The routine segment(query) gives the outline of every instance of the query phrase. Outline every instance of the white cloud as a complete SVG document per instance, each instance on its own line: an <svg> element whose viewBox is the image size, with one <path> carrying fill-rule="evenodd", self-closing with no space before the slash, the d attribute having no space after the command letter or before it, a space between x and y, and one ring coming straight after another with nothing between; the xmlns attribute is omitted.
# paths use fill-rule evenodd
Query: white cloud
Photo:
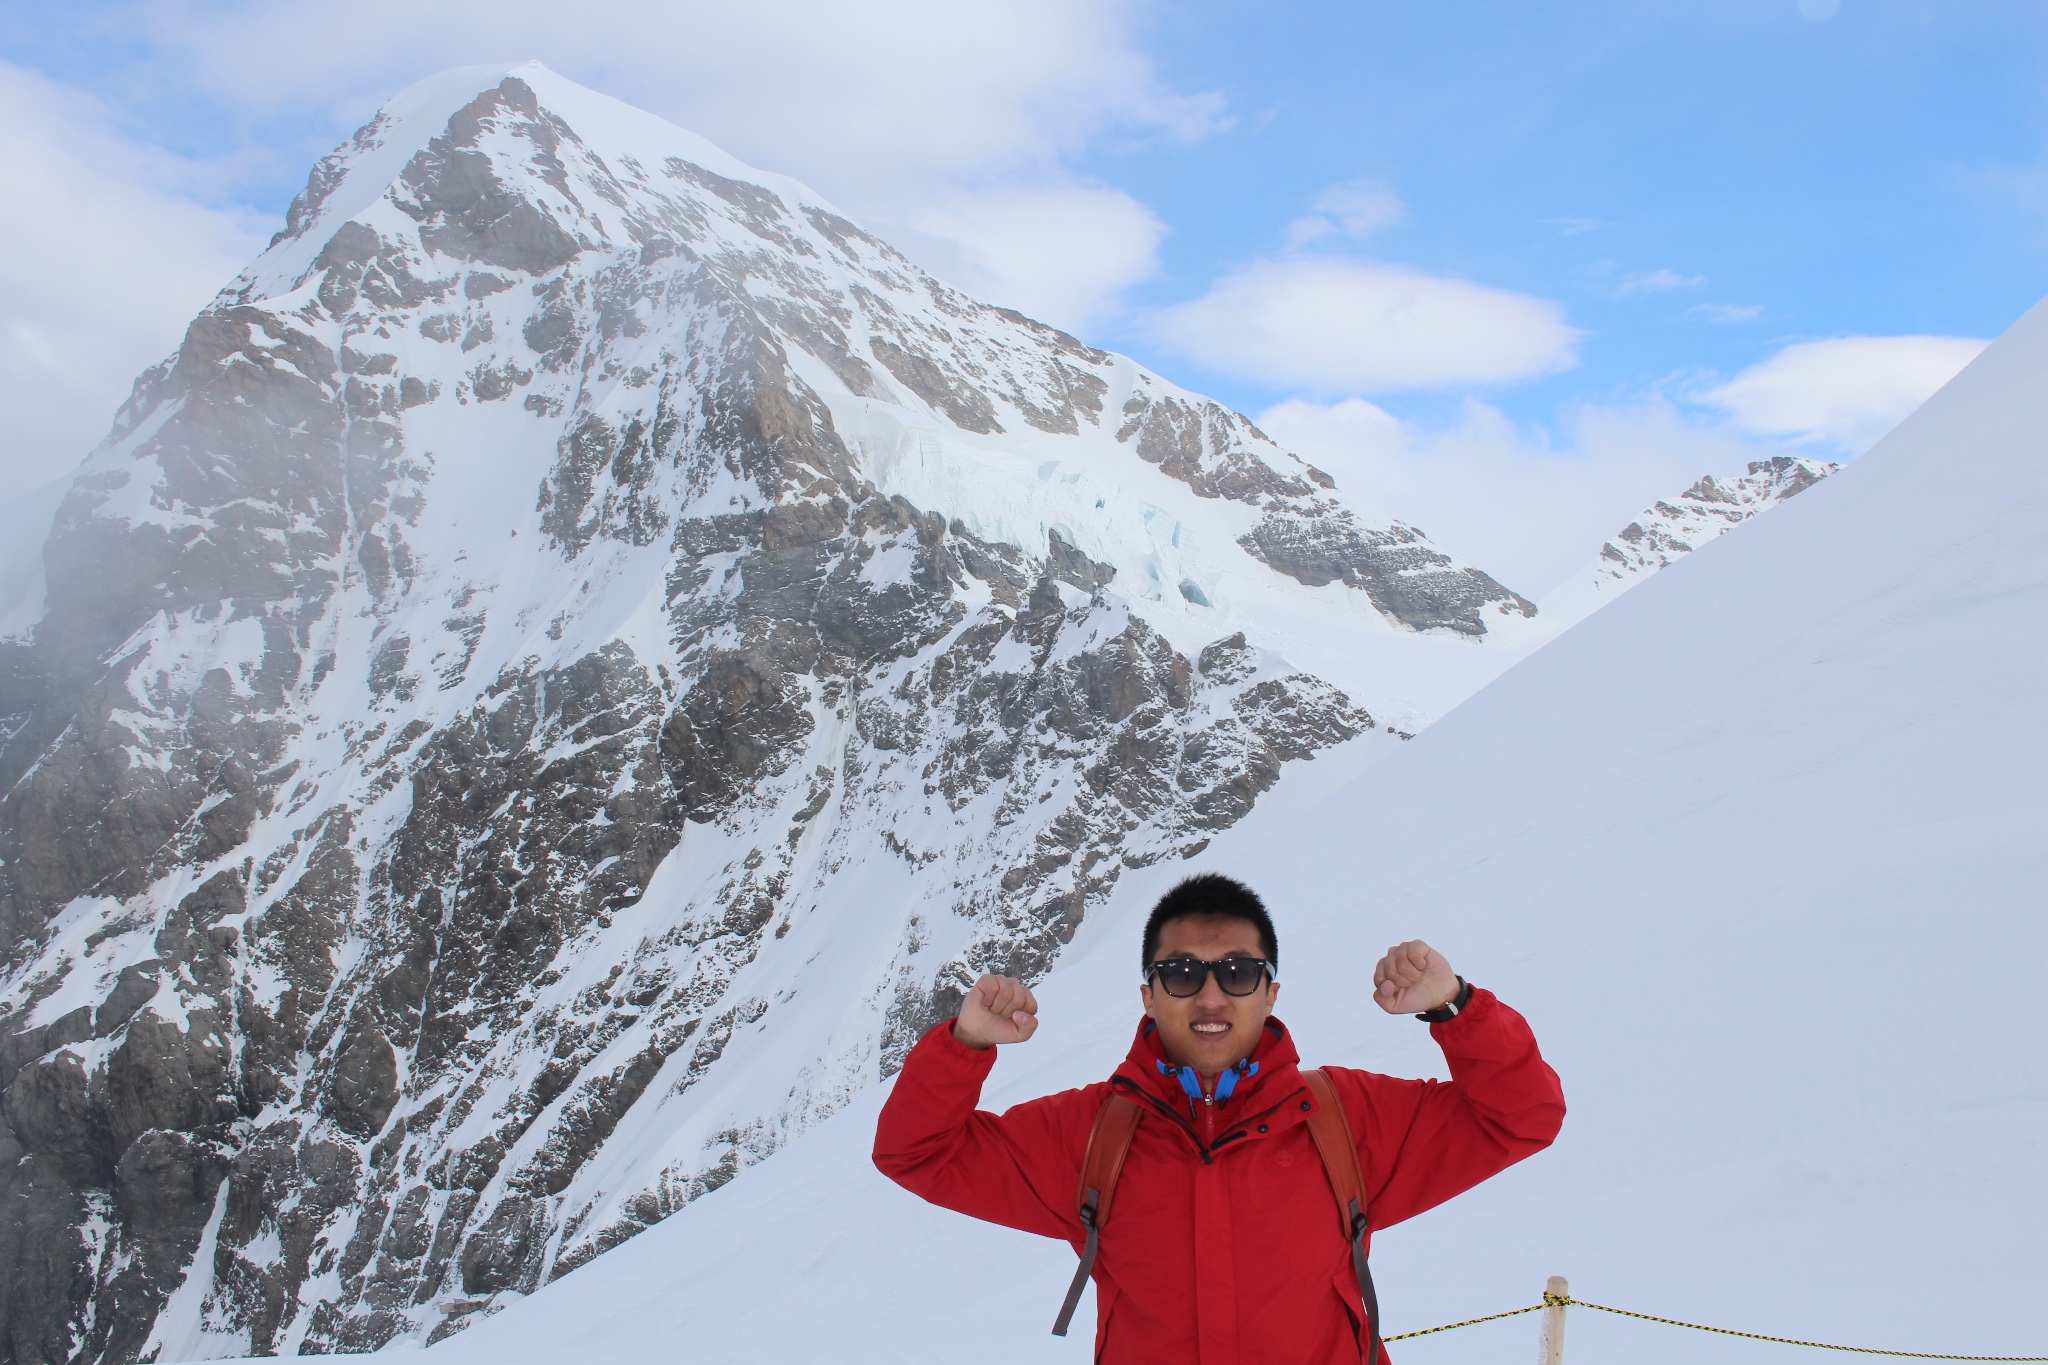
<svg viewBox="0 0 2048 1365"><path fill-rule="evenodd" d="M1566 324L1561 307L1549 301L1401 267L1336 259L1303 258L1260 262L1217 282L1204 297L1163 311L1156 321L1161 337L1193 359L1221 373L1295 390L1377 392L1505 382L1553 372L1575 364L1579 332Z"/></svg>
<svg viewBox="0 0 2048 1365"><path fill-rule="evenodd" d="M1267 434L1330 473L1346 494L1424 531L1438 544L1534 600L1590 561L1602 544L1655 499L1676 495L1704 474L1734 473L1778 450L1686 416L1666 402L1626 408L1588 407L1578 412L1562 445L1539 431L1524 430L1489 405L1469 401L1455 426L1434 430L1407 423L1371 403L1355 398L1328 405L1292 399L1262 413L1257 420Z"/></svg>
<svg viewBox="0 0 2048 1365"><path fill-rule="evenodd" d="M1693 306L1688 312L1718 324L1729 324L1756 321L1765 312L1763 305L1735 305L1716 303L1706 303Z"/></svg>
<svg viewBox="0 0 2048 1365"><path fill-rule="evenodd" d="M1705 276L1684 276L1668 268L1647 272L1635 272L1623 276L1615 291L1618 298L1668 292L1675 290L1703 287L1707 282Z"/></svg>
<svg viewBox="0 0 2048 1365"><path fill-rule="evenodd" d="M0 126L7 129L7 193L0 197L0 413L0 498L12 497L62 474L102 438L136 374L174 350L188 321L263 243L246 217L199 206L187 194L202 169L135 145L111 130L103 109L76 93L20 68L0 62Z"/></svg>
<svg viewBox="0 0 2048 1365"><path fill-rule="evenodd" d="M906 223L872 222L870 226L945 279L984 301L1006 306L1070 331L1083 332L1118 306L1122 291L1157 271L1157 247L1165 228L1147 207L1113 188L1058 182L1047 186L1013 185L929 202L913 210Z"/></svg>
<svg viewBox="0 0 2048 1365"><path fill-rule="evenodd" d="M1376 182L1365 180L1355 180L1330 186L1320 193L1311 205L1311 213L1289 223L1286 234L1289 246L1297 247L1336 235L1363 238L1382 228L1404 222L1407 216L1406 205L1394 191Z"/></svg>
<svg viewBox="0 0 2048 1365"><path fill-rule="evenodd" d="M1027 6L972 0L874 0L855 6L820 0L590 0L568 7L551 0L357 0L345 25L317 0L234 0L209 7L138 7L136 20L184 60L201 85L253 107L333 105L358 118L401 84L449 66L537 57L564 73L689 126L755 163L802 176L828 192L875 178L985 176L997 170L1042 167L1114 125L1195 137L1214 127L1220 111L1214 97L1185 97L1167 88L1132 38L1138 0L1043 0Z"/></svg>
<svg viewBox="0 0 2048 1365"><path fill-rule="evenodd" d="M1869 447L1969 363L1989 343L1972 337L1910 336L1853 336L1792 344L1701 396L1703 401L1729 413L1738 427L1753 433L1830 445L1854 455Z"/></svg>
<svg viewBox="0 0 2048 1365"><path fill-rule="evenodd" d="M247 111L314 108L351 125L409 81L454 65L540 58L559 72L702 133L751 164L800 177L866 223L910 226L903 248L961 284L1070 325L1103 315L1123 289L1151 272L1158 229L1141 204L1077 181L1067 168L1073 156L1107 135L1200 138L1225 123L1220 97L1177 93L1162 80L1133 34L1144 0L875 0L854 6L830 0L590 0L568 7L551 0L358 0L340 24L331 5L310 0L230 0L217 5L139 6L131 13L176 73ZM1046 262L1059 249L1078 254L1074 281L1054 286ZM1046 233L1042 244L1025 240L1032 225Z"/></svg>

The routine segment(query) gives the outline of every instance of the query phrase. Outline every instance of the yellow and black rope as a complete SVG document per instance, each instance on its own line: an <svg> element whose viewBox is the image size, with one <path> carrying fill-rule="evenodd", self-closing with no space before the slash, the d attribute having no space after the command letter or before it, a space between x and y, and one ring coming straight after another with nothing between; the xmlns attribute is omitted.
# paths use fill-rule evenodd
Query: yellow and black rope
<svg viewBox="0 0 2048 1365"><path fill-rule="evenodd" d="M1389 1343L1537 1311L1550 1306L1576 1306L1652 1322L1742 1338L1811 1348L1897 1357L1954 1361L2035 1363L2048 1361L2048 1357L2024 1357L1931 1353L1840 1345L1780 1337L1694 1323L1615 1308L1566 1296L1546 1293L1539 1304L1431 1328L1385 1337Z"/></svg>
<svg viewBox="0 0 2048 1365"><path fill-rule="evenodd" d="M1450 1330L1462 1327L1537 1311L1547 1305L1540 1303L1526 1307L1435 1327L1391 1336L1384 1337L1383 1341L1388 1343Z"/></svg>

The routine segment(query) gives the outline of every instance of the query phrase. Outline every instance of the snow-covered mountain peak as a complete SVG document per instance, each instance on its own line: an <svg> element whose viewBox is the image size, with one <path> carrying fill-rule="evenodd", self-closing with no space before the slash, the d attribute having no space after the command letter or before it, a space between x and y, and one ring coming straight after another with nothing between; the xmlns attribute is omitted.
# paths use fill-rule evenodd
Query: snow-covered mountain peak
<svg viewBox="0 0 2048 1365"><path fill-rule="evenodd" d="M828 201L793 179L752 168L696 134L557 75L538 61L458 68L422 80L393 97L346 143L314 166L307 188L290 204L285 226L229 289L260 300L293 290L305 281L324 247L344 224L354 221L376 228L380 202L425 208L399 186L418 188L436 179L436 159L453 154L492 176L501 192L538 201L562 229L579 220L621 232L620 240L634 240L625 199L646 182L646 166L662 172L672 158L724 179L763 188L789 204L837 215ZM481 225L499 227L500 235L486 245L507 269L529 269L561 246L519 237L531 221L485 221ZM588 205L575 194L601 184L607 187ZM636 207L644 211L662 198L658 192Z"/></svg>
<svg viewBox="0 0 2048 1365"><path fill-rule="evenodd" d="M1330 478L1276 446L1241 417L1073 337L950 290L791 179L753 170L697 136L532 65L452 71L408 89L316 169L276 242L222 297L327 324L362 375L396 363L400 329L459 350L444 367L458 398L511 399L543 419L567 418L571 441L616 445L677 346L675 327L694 307L704 327L743 325L826 411L849 465L835 469L831 453L753 470L753 486L719 490L734 508L773 501L813 477L857 479L1037 558L1052 554L1054 538L1118 575L1117 588L1151 617L1187 616L1339 581L1358 591L1393 626L1483 636L1491 624L1532 614L1528 604L1398 524L1379 523L1335 494ZM635 508L709 491L671 487L601 495L572 475L542 532L579 550L591 538L634 534ZM608 342L604 364L592 367L579 341L595 331Z"/></svg>

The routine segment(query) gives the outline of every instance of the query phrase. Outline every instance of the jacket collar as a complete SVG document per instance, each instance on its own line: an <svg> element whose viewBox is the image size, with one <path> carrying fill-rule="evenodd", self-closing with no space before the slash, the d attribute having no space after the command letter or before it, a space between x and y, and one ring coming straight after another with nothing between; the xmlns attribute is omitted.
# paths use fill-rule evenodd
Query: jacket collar
<svg viewBox="0 0 2048 1365"><path fill-rule="evenodd" d="M1226 1104L1234 1110L1253 1095L1264 1092L1283 1095L1298 1082L1298 1054L1289 1031L1278 1018L1269 1017L1265 1024L1264 1034L1236 1082ZM1116 1072L1149 1094L1180 1107L1191 1103L1178 1068L1167 1058L1151 1018L1140 1019L1129 1053Z"/></svg>

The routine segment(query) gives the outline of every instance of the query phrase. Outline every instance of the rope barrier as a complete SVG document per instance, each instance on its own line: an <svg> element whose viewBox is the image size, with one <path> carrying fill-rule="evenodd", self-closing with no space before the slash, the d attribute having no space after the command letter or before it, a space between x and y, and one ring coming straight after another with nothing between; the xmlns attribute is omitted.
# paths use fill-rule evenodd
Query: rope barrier
<svg viewBox="0 0 2048 1365"><path fill-rule="evenodd" d="M1908 1358L1957 1361L2035 1363L2048 1361L2048 1357L1989 1356L1902 1351L1839 1345L1773 1336L1699 1324L1615 1308L1561 1295L1546 1293L1538 1304L1436 1327L1385 1337L1389 1343L1537 1311L1547 1307L1576 1306L1657 1323L1749 1339L1820 1349Z"/></svg>
<svg viewBox="0 0 2048 1365"><path fill-rule="evenodd" d="M1546 1304L1540 1303L1526 1307L1426 1329L1386 1337L1382 1340L1388 1343L1431 1334L1541 1310Z"/></svg>

